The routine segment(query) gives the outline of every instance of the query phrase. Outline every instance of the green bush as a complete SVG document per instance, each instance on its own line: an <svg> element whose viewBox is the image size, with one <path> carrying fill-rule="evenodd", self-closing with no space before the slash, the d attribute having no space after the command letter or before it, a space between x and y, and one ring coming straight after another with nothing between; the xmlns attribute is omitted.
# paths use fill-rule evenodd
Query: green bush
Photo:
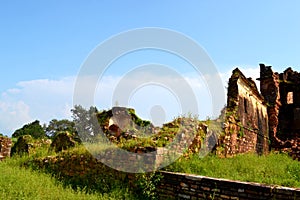
<svg viewBox="0 0 300 200"><path fill-rule="evenodd" d="M157 172L152 172L150 173L141 173L136 175L136 179L135 184L136 188L136 192L138 195L140 199L151 200L153 200L158 199L158 195L156 190L157 186L162 178L163 178L161 174Z"/></svg>

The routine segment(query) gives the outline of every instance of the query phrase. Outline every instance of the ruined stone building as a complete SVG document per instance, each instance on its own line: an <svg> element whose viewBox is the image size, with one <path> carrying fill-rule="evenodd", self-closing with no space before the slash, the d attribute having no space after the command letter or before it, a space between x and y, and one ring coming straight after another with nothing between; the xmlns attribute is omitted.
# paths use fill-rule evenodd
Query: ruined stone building
<svg viewBox="0 0 300 200"><path fill-rule="evenodd" d="M278 74L277 72L274 73L271 68L271 66L266 66L262 64L260 66L261 71L259 80L260 82L261 92L265 99L268 104L269 119L270 131L270 136L272 136L275 141L284 140L282 141L293 139L298 137L300 132L300 74L294 71L290 68L286 69L283 73Z"/></svg>
<svg viewBox="0 0 300 200"><path fill-rule="evenodd" d="M228 90L227 107L225 127L225 135L223 140L224 152L225 156L248 152L256 152L260 154L268 152L268 119L267 106L262 96L259 92L254 81L250 78L246 78L238 68L232 71L232 75L229 81Z"/></svg>
<svg viewBox="0 0 300 200"><path fill-rule="evenodd" d="M300 155L300 104L300 73L296 72L289 68L282 73L273 72L270 66L266 66L260 63L260 78L257 79L260 81L260 93L258 90L254 81L250 78L246 78L238 68L233 70L231 78L229 80L227 106L227 111L225 125L225 134L223 141L224 150L226 155L232 155L237 153L250 152L265 153L271 148L281 149L290 148L295 154Z"/></svg>
<svg viewBox="0 0 300 200"><path fill-rule="evenodd" d="M0 161L6 158L6 157L10 157L10 153L12 144L11 138L10 140L9 138L0 136Z"/></svg>
<svg viewBox="0 0 300 200"><path fill-rule="evenodd" d="M282 73L273 72L270 66L266 66L260 63L260 82L261 92L265 99L268 105L269 128L270 128L269 134L271 141L271 147L277 149L285 149L290 148L290 154L295 158L300 159L300 73L294 71L290 68L288 68Z"/></svg>

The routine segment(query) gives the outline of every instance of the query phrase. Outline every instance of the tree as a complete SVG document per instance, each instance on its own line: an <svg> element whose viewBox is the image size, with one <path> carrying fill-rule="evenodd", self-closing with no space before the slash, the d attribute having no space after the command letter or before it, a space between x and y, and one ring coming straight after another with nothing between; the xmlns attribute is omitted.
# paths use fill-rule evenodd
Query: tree
<svg viewBox="0 0 300 200"><path fill-rule="evenodd" d="M70 133L72 135L77 135L75 127L75 123L66 119L60 120L54 119L50 121L48 126L45 129L46 135L50 138L54 138L58 133L62 131L66 131Z"/></svg>
<svg viewBox="0 0 300 200"><path fill-rule="evenodd" d="M41 138L45 138L46 136L45 132L43 128L38 120L36 120L33 122L25 125L21 128L16 130L12 135L12 137L17 138L24 135L30 135L34 138L36 139Z"/></svg>
<svg viewBox="0 0 300 200"><path fill-rule="evenodd" d="M73 115L73 121L75 124L76 129L78 134L80 138L83 142L91 142L95 140L96 136L100 133L101 133L100 127L98 122L96 114L98 113L98 111L96 107L92 107L88 110L79 105L75 105L73 110L71 110Z"/></svg>

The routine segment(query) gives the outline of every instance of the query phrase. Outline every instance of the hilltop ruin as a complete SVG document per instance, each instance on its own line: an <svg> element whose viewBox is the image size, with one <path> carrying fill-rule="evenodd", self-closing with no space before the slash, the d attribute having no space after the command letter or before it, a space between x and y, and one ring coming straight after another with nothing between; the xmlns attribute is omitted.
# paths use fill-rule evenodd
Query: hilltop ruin
<svg viewBox="0 0 300 200"><path fill-rule="evenodd" d="M198 152L203 145L203 140L208 142L212 149L216 150L218 154L226 157L241 153L254 152L260 155L267 153L272 149L289 152L294 158L300 160L300 73L292 70L292 68L287 68L283 73L273 72L271 66L266 66L260 63L260 92L252 79L247 77L237 68L233 70L228 85L227 104L224 119L215 120L212 125L216 127L223 123L223 129L213 130L204 123L200 124L192 124L195 127L201 136L197 136L195 140L191 140L186 133L195 132L190 130L181 130L183 124L189 127L188 123L196 123L185 119L180 118L172 122L166 124L161 128L153 126L150 121L146 121L139 118L135 113L134 109L115 107L110 110L97 113L96 118L106 136L112 141L120 144L120 138L128 140L134 140L137 145L144 141L138 139L140 131L145 135L152 136L148 142L148 146L153 144L156 147L163 147L175 140L175 136L178 131L182 133L186 138L182 140L189 148L193 152ZM10 155L12 143L10 139L4 137L0 137L0 160ZM134 152L141 151L153 151L153 148L132 147L127 145L126 148Z"/></svg>
<svg viewBox="0 0 300 200"><path fill-rule="evenodd" d="M246 78L241 71L237 68L233 70L231 78L229 80L227 99L227 109L224 129L225 135L222 141L225 147L224 151L225 155L232 155L238 153L249 152L253 151L261 154L267 152L271 148L279 150L289 150L292 155L299 158L300 154L300 94L300 74L288 67L283 73L273 72L270 66L266 66L260 63L260 78L257 79L260 81L260 93L258 90L254 81L250 78Z"/></svg>

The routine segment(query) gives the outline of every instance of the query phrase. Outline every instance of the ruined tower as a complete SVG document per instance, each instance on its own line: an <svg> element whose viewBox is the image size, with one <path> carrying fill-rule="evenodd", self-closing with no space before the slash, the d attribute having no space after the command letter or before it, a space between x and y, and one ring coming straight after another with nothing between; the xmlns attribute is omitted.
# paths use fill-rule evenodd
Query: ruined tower
<svg viewBox="0 0 300 200"><path fill-rule="evenodd" d="M273 144L279 144L280 142L276 137L279 120L278 119L279 113L279 109L281 105L280 101L279 84L279 77L278 73L274 73L271 68L271 66L265 66L264 64L260 64L260 91L266 102L268 107L267 111L268 111L269 136L269 137L272 143Z"/></svg>
<svg viewBox="0 0 300 200"><path fill-rule="evenodd" d="M279 110L279 124L278 128L279 132L278 136L280 139L287 140L293 139L299 136L300 130L300 74L294 71L290 68L289 68L279 75L280 85L279 83L279 88L281 99L280 97L281 102L281 106Z"/></svg>
<svg viewBox="0 0 300 200"><path fill-rule="evenodd" d="M257 79L260 81L260 92L258 91L254 81L250 78L246 78L238 68L233 70L231 78L229 79L226 115L224 126L225 137L221 139L221 144L225 147L224 156L240 153L249 152L255 152L259 154L267 152L269 147L288 152L296 159L300 159L300 73L288 68L282 73L273 72L270 66L266 66L260 63L260 78Z"/></svg>
<svg viewBox="0 0 300 200"><path fill-rule="evenodd" d="M224 131L225 131L225 136L223 140L225 149L225 156L233 155L238 153L255 152L259 154L267 153L269 148L268 141L269 140L268 133L268 121L267 106L262 96L259 92L254 81L250 78L246 78L237 67L232 73L230 80L229 78L227 107Z"/></svg>
<svg viewBox="0 0 300 200"><path fill-rule="evenodd" d="M271 66L265 66L264 64L260 64L260 87L261 93L266 101L268 106L269 126L270 131L269 132L270 138L272 142L272 147L289 147L290 145L289 140L295 139L299 137L300 129L300 74L294 71L290 68L286 69L283 73L278 74L277 72L274 73L271 68Z"/></svg>

